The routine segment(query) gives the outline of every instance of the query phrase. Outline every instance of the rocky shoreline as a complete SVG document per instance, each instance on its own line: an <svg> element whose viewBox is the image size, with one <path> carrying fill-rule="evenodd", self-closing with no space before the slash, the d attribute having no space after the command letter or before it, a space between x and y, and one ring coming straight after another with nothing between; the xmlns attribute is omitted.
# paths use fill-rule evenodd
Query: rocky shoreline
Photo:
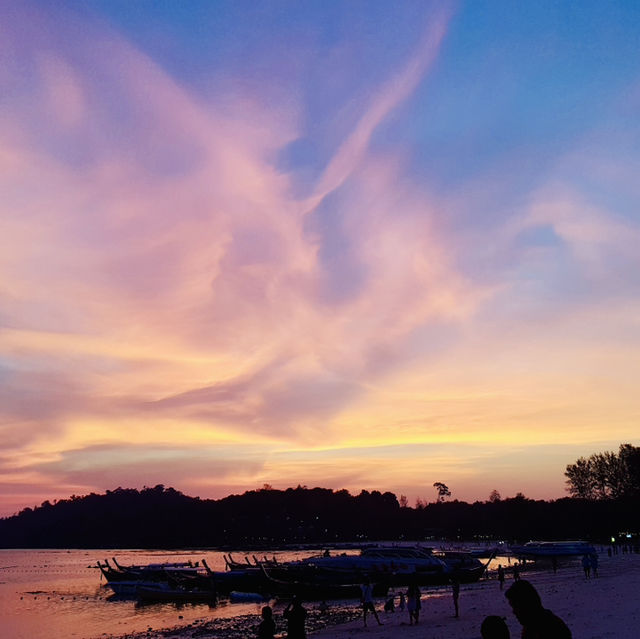
<svg viewBox="0 0 640 639"><path fill-rule="evenodd" d="M248 639L254 636L260 620L258 615L244 615L230 618L221 618L209 621L198 621L188 625L162 629L154 629L121 635L108 637L111 639ZM326 612L309 608L306 627L309 634L319 631L331 626L343 624L353 621L361 616L359 602L355 601L351 604L332 605ZM278 613L280 609L276 607L275 611L278 631L275 637L286 636L286 623Z"/></svg>

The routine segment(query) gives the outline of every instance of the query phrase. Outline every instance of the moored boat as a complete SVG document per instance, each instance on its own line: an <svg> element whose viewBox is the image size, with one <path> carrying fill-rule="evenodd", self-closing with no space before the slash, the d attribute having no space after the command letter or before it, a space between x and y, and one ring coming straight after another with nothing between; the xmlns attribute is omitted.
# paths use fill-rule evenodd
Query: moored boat
<svg viewBox="0 0 640 639"><path fill-rule="evenodd" d="M115 568L109 564L108 558L102 563L98 560L97 565L107 582L126 581L162 581L166 580L167 571L171 571L176 574L189 575L197 575L199 572L199 566L190 562L158 563L139 565L122 566L112 557Z"/></svg>
<svg viewBox="0 0 640 639"><path fill-rule="evenodd" d="M215 604L217 600L217 596L215 590L200 589L190 589L171 587L165 587L159 584L148 584L138 586L136 595L139 601L144 602L199 603L204 603Z"/></svg>
<svg viewBox="0 0 640 639"><path fill-rule="evenodd" d="M332 581L326 578L317 578L311 581L300 581L295 578L295 571L286 579L273 577L268 569L263 567L269 593L280 598L290 598L295 596L308 601L316 601L332 599L352 599L361 597L361 586L359 582L351 583ZM381 597L385 597L389 589L389 582L373 583L373 595Z"/></svg>
<svg viewBox="0 0 640 639"><path fill-rule="evenodd" d="M208 576L212 581L216 590L220 594L228 594L233 591L254 593L257 592L265 592L267 588L266 579L260 565L247 565L239 564L235 562L231 563L227 562L227 570L223 571L214 571L208 565L204 558L202 564L206 571Z"/></svg>
<svg viewBox="0 0 640 639"><path fill-rule="evenodd" d="M176 589L182 592L187 592L196 590L215 591L215 585L211 578L199 568L198 563L194 564L191 562L163 563L129 566L121 566L114 558L113 562L116 567L111 566L107 560L103 563L97 562L100 571L107 581L107 585L117 597L137 597L141 589L150 589L156 591L165 591Z"/></svg>

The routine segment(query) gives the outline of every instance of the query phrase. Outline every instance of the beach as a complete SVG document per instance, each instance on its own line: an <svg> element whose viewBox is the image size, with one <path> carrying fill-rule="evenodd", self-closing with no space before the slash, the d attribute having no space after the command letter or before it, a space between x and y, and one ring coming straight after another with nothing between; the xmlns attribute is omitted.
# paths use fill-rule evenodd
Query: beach
<svg viewBox="0 0 640 639"><path fill-rule="evenodd" d="M556 573L550 567L525 569L521 577L530 581L540 593L543 605L562 618L570 628L574 639L637 639L640 625L640 608L637 603L637 593L640 589L640 554L620 554L610 557L601 552L598 576L587 580L578 561L561 563ZM481 621L488 615L504 616L514 639L520 636L520 626L513 614L496 578L461 586L459 604L460 616L456 619L450 589L423 589L422 609L419 624L410 626L407 611L383 612L383 600L375 605L383 625L378 626L372 615L368 615L368 626L364 627L356 601L352 606L331 606L328 613L319 613L315 604L305 604L309 610L308 635L316 639L392 639L399 636L408 639L479 639ZM188 639L199 637L214 639L247 639L253 636L259 617L231 620L203 621L187 627L148 631L126 636L131 639ZM282 637L286 637L283 621L279 618L278 631ZM505 590L514 582L509 574L505 584ZM281 616L276 607L275 618Z"/></svg>

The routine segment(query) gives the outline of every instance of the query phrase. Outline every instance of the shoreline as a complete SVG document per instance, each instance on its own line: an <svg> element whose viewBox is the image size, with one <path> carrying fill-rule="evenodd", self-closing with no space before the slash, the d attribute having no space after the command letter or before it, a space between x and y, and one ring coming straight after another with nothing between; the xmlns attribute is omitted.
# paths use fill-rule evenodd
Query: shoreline
<svg viewBox="0 0 640 639"><path fill-rule="evenodd" d="M194 639L200 637L214 639L248 639L255 637L260 618L259 614L254 614L225 618L221 618L179 626L160 629L152 629L119 635L107 635L109 639ZM354 601L353 605L343 602L333 605L329 604L329 609L324 612L319 611L317 601L312 604L304 604L308 612L306 627L308 636L316 636L317 633L333 627L339 627L360 619L361 613L358 602ZM282 611L286 604L280 603L274 606L274 617L277 622L277 628L276 637L286 638L286 626L285 621L282 617Z"/></svg>
<svg viewBox="0 0 640 639"><path fill-rule="evenodd" d="M519 637L521 629L503 594L514 580L508 576L503 592L494 577L472 584L462 584L460 591L460 617L455 619L451 591L447 588L423 589L420 623L410 627L407 611L383 612L383 599L376 599L376 609L383 625L378 626L372 615L368 614L368 626L364 627L358 601L332 605L324 614L317 609L317 603L304 604L308 611L307 634L314 639L393 639L400 634L407 639L479 639L481 622L486 615L504 616L513 638ZM541 595L543 606L551 610L567 623L575 639L635 639L640 622L640 611L634 594L640 590L640 554L623 554L610 557L600 552L599 576L587 580L578 561L561 566L555 574L551 568L536 568L522 573L522 578L531 581ZM194 639L200 637L214 639L251 639L255 634L260 615L245 616L201 622L185 626L120 635L109 639ZM274 606L274 616L277 620L277 637L286 638L286 627L281 615L283 605Z"/></svg>

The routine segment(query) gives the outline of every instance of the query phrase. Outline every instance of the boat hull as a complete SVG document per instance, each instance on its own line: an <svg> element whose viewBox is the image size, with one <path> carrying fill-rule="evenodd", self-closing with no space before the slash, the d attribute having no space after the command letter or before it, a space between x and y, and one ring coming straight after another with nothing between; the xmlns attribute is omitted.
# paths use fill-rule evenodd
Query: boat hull
<svg viewBox="0 0 640 639"><path fill-rule="evenodd" d="M161 588L145 586L139 586L137 590L137 596L138 600L144 603L158 603L162 602L177 603L200 603L215 604L217 600L216 592L212 590L186 590L167 588Z"/></svg>

